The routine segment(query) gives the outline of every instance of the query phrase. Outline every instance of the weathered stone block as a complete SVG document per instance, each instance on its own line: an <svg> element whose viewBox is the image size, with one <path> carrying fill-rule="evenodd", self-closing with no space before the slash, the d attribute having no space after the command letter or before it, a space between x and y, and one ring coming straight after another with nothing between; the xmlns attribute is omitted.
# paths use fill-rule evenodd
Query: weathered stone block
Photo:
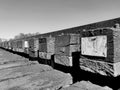
<svg viewBox="0 0 120 90"><path fill-rule="evenodd" d="M55 38L53 37L48 37L47 40L47 53L51 53L54 54L55 52Z"/></svg>
<svg viewBox="0 0 120 90"><path fill-rule="evenodd" d="M51 59L51 55L54 55L52 53L40 52L39 53L39 57L43 59L49 59L47 60Z"/></svg>
<svg viewBox="0 0 120 90"><path fill-rule="evenodd" d="M34 40L34 50L37 51L39 50L39 40L40 39L36 38Z"/></svg>
<svg viewBox="0 0 120 90"><path fill-rule="evenodd" d="M113 58L114 62L120 62L120 28L119 30L115 30L114 28L113 35L113 44L114 48L113 46L114 51L113 49L114 53L113 52L114 57Z"/></svg>
<svg viewBox="0 0 120 90"><path fill-rule="evenodd" d="M33 57L35 56L34 45L34 38L32 38L28 41L29 45L29 54L32 58Z"/></svg>
<svg viewBox="0 0 120 90"><path fill-rule="evenodd" d="M65 56L72 56L72 52L75 52L80 51L80 45L71 45L67 46L64 46L58 47L54 50L56 50L55 53L56 54L62 55Z"/></svg>
<svg viewBox="0 0 120 90"><path fill-rule="evenodd" d="M39 57L45 59L46 57L46 53L44 52L39 52Z"/></svg>
<svg viewBox="0 0 120 90"><path fill-rule="evenodd" d="M107 75L107 76L111 75L115 77L119 75L120 75L120 45L119 46L120 42L120 29L112 28L107 28L103 29L99 29L88 31L83 31L81 41L81 52L80 65L81 69L87 70L91 71L95 73L99 73L103 75Z"/></svg>
<svg viewBox="0 0 120 90"><path fill-rule="evenodd" d="M72 57L67 56L55 55L55 63L56 63L66 66L72 66Z"/></svg>
<svg viewBox="0 0 120 90"><path fill-rule="evenodd" d="M64 55L69 56L70 48L69 46L64 47L66 46L58 46L60 47L56 47L55 50L55 54Z"/></svg>
<svg viewBox="0 0 120 90"><path fill-rule="evenodd" d="M60 36L56 36L55 42L55 46L56 48L61 46L65 46L69 45L70 41L70 36L68 35L62 35Z"/></svg>
<svg viewBox="0 0 120 90"><path fill-rule="evenodd" d="M108 63L103 61L99 61L87 59L80 59L80 67L81 69L95 73L98 73L102 75L109 76L114 76L114 66L113 68L114 64L112 63Z"/></svg>
<svg viewBox="0 0 120 90"><path fill-rule="evenodd" d="M55 43L56 48L57 47L62 46L75 45L80 43L80 35L78 34L66 34L68 35L64 34L66 35L56 36Z"/></svg>
<svg viewBox="0 0 120 90"><path fill-rule="evenodd" d="M47 42L46 38L40 38L39 41L39 51L42 52L47 52Z"/></svg>
<svg viewBox="0 0 120 90"><path fill-rule="evenodd" d="M65 35L57 36L55 42L55 54L63 55L64 57L64 55L67 56L71 56L72 52L75 52L80 51L80 43L79 45L80 41L80 35L76 34L68 34L70 35Z"/></svg>

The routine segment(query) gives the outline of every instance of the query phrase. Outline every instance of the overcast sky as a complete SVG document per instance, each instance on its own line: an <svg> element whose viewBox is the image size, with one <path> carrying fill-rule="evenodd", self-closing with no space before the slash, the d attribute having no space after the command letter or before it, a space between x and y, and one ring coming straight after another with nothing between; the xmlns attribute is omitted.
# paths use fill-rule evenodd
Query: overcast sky
<svg viewBox="0 0 120 90"><path fill-rule="evenodd" d="M78 26L91 23L109 19L120 17L120 0L0 0L0 37L8 39L8 38L12 38L16 35L20 33L33 33L37 32L44 33L48 32L55 31L67 28Z"/></svg>

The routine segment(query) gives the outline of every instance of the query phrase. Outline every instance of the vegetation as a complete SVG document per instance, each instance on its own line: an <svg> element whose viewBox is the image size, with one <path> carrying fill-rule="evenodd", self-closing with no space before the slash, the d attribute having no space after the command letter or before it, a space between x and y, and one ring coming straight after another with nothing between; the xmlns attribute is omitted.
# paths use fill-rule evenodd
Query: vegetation
<svg viewBox="0 0 120 90"><path fill-rule="evenodd" d="M36 35L41 34L38 32L34 33L29 33L27 34L21 33L15 36L14 39L17 39L24 38Z"/></svg>

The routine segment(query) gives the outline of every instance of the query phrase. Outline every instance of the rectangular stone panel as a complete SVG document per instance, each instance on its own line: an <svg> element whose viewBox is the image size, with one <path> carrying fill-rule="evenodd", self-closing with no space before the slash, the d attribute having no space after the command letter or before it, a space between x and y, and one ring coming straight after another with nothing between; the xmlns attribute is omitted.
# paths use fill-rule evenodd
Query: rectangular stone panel
<svg viewBox="0 0 120 90"><path fill-rule="evenodd" d="M107 57L107 36L103 35L105 36L101 35L103 36L99 36L85 37L81 38L81 54L84 55L96 56Z"/></svg>

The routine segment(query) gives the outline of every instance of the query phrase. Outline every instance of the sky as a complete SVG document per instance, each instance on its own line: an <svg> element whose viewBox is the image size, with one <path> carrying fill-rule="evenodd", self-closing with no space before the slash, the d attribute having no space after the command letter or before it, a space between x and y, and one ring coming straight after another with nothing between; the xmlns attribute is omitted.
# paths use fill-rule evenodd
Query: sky
<svg viewBox="0 0 120 90"><path fill-rule="evenodd" d="M44 33L51 32L73 27L92 23L105 20L116 18L120 17L120 0L0 0L0 38L4 38L8 39L12 38L20 33L26 33L24 34L31 33L37 33L35 32Z"/></svg>

